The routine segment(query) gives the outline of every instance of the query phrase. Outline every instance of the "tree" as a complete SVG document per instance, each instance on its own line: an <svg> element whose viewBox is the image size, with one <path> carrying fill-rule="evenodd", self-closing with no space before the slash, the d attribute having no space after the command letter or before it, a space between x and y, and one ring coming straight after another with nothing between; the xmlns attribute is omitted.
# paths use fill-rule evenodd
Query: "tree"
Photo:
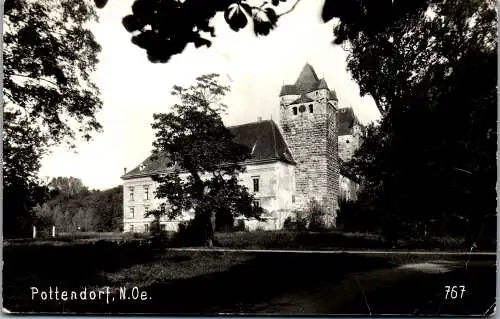
<svg viewBox="0 0 500 319"><path fill-rule="evenodd" d="M218 83L217 73L198 77L195 84L186 89L175 85L171 94L179 98L181 104L175 104L170 113L154 114L154 122L152 126L155 131L155 137L153 154L155 157L164 156L168 159L167 170L164 174L153 177L159 184L156 191L156 198L167 198L167 204L161 212L171 218L181 215L183 211L194 210L196 222L200 225L200 231L207 232L209 228L210 218L216 213L218 219L244 214L246 216L258 216L261 211L252 205L253 199L246 188L238 183L238 177L246 168L240 164L250 157L250 151L246 146L235 143L231 132L224 126L220 115L227 107L219 102L229 89ZM151 210L147 215L158 215L158 210ZM207 233L204 239L210 239L210 233Z"/></svg>
<svg viewBox="0 0 500 319"><path fill-rule="evenodd" d="M369 130L364 142L351 165L358 175L363 176L378 208L379 221L391 222L391 228L425 232L433 227L450 230L454 227L468 236L472 243L480 233L486 224L491 224L496 210L496 182L497 54L496 30L497 26L495 3L491 1L448 1L430 6L429 10L420 9L394 20L379 32L360 32L350 39L348 66L363 92L370 92L377 101L384 116L379 127ZM489 239L493 238L495 232L489 232Z"/></svg>
<svg viewBox="0 0 500 319"><path fill-rule="evenodd" d="M119 231L123 223L123 187L119 186L104 190L97 190L89 191L87 187L78 179L73 177L57 177L52 180L52 186L57 185L61 191L52 192L52 197L48 199L45 203L34 208L35 218L34 224L39 225L55 225L58 231L63 231L72 232L78 230L79 226L81 230L102 232ZM74 187L72 190L70 184Z"/></svg>
<svg viewBox="0 0 500 319"><path fill-rule="evenodd" d="M82 192L88 191L88 189L83 183L80 179L72 177L58 177L52 179L48 185L56 190L60 193L65 195L71 197Z"/></svg>
<svg viewBox="0 0 500 319"><path fill-rule="evenodd" d="M9 236L19 234L24 224L30 227L31 210L36 204L46 199L45 195L46 189L41 184L36 175L40 167L40 159L48 150L50 146L66 142L72 147L75 138L91 139L91 132L99 131L101 127L94 115L101 107L98 88L89 78L98 61L97 57L100 47L89 30L87 24L97 19L94 5L89 1L63 0L65 1L6 0L4 4L3 91L3 109L4 119L3 144L4 212L4 235Z"/></svg>

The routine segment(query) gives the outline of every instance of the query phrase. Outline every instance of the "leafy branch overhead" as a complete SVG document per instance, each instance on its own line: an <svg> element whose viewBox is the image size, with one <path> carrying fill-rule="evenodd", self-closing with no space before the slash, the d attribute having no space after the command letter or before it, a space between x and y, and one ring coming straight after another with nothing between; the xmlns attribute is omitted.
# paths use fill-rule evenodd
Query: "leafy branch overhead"
<svg viewBox="0 0 500 319"><path fill-rule="evenodd" d="M181 1L169 0L165 1L157 0L136 0L132 6L132 14L123 18L123 24L127 31L133 33L132 42L147 51L148 57L152 62L167 62L172 55L181 53L189 43L193 43L196 47L211 46L211 38L215 37L215 30L210 21L218 12L223 13L227 23L235 32L247 26L250 19L253 23L253 28L256 35L266 35L275 28L279 17L275 10L284 0L274 0L270 3L264 2L259 6L252 6L247 1L235 0L205 1L193 0Z"/></svg>
<svg viewBox="0 0 500 319"><path fill-rule="evenodd" d="M214 1L192 0L135 0L132 6L132 13L123 18L123 24L127 31L132 33L132 42L141 48L146 50L150 61L165 63L174 55L182 52L190 42L197 48L204 46L210 47L216 31L210 20L219 13L223 13L226 22L232 30L237 32L246 27L251 23L256 36L266 36L277 27L279 18L293 11L302 0L281 0L263 1L258 5L251 5L260 1L240 0L220 0ZM426 8L437 0L420 0L416 1L396 0L324 0L321 16L323 22L328 22L333 19L338 19L334 29L335 43L339 44L352 39L363 33L371 34L382 31L389 24L396 19L421 8ZM106 5L107 0L93 0L100 9Z"/></svg>

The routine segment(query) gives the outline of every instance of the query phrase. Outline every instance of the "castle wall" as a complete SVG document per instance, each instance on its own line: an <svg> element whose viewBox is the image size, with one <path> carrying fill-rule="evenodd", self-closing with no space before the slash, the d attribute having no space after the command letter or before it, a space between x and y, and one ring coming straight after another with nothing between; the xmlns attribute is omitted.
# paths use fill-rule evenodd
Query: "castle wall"
<svg viewBox="0 0 500 319"><path fill-rule="evenodd" d="M355 151L359 148L360 144L359 138L357 136L351 135L343 135L338 137L339 151L339 156L342 161L347 162L354 156Z"/></svg>

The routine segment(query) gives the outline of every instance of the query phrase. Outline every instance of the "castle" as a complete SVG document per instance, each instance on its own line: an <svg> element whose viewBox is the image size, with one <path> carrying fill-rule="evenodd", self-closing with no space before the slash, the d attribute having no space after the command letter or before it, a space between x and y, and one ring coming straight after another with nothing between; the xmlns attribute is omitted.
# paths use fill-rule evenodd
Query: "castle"
<svg viewBox="0 0 500 319"><path fill-rule="evenodd" d="M280 101L280 116L279 125L272 120L265 120L229 127L236 142L245 145L252 150L252 157L244 163L246 171L240 175L240 182L254 194L256 199L255 205L261 206L266 212L263 217L264 221L244 220L248 228L281 229L286 218L293 215L294 211L307 210L312 199L320 203L325 208L327 224L334 225L336 212L340 198L355 200L359 185L343 170L342 162L349 160L359 143L363 128L351 108L340 108L334 90L329 89L325 80L319 78L311 65L306 64L294 84L283 86L279 95ZM162 201L154 197L153 192L157 188L151 177L165 170L165 159L160 158L153 160L149 157L135 168L122 176L123 182L124 231L141 232L148 231L152 218L144 218L144 213L149 209L158 206ZM179 223L192 219L192 212L187 212L173 221L165 217L159 221L163 230L177 231Z"/></svg>

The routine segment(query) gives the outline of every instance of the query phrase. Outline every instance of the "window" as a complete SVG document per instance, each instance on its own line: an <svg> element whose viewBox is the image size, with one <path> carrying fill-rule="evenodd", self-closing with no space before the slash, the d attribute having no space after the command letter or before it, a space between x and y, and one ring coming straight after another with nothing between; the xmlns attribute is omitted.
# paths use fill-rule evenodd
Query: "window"
<svg viewBox="0 0 500 319"><path fill-rule="evenodd" d="M297 107L293 107L293 115L297 115L298 114L297 109Z"/></svg>
<svg viewBox="0 0 500 319"><path fill-rule="evenodd" d="M254 177L252 178L253 182L253 191L255 192L259 192L259 177Z"/></svg>
<svg viewBox="0 0 500 319"><path fill-rule="evenodd" d="M254 200L253 202L253 206L256 207L261 207L260 202L259 200Z"/></svg>
<svg viewBox="0 0 500 319"><path fill-rule="evenodd" d="M129 199L130 201L134 201L134 187L129 187Z"/></svg>
<svg viewBox="0 0 500 319"><path fill-rule="evenodd" d="M292 195L292 203L295 203L295 195Z"/></svg>
<svg viewBox="0 0 500 319"><path fill-rule="evenodd" d="M134 218L134 209L132 206L129 210L129 218L132 219Z"/></svg>
<svg viewBox="0 0 500 319"><path fill-rule="evenodd" d="M145 213L149 211L150 207L148 206L144 206L144 211Z"/></svg>
<svg viewBox="0 0 500 319"><path fill-rule="evenodd" d="M312 113L313 113L313 104L310 104L309 107L309 112Z"/></svg>
<svg viewBox="0 0 500 319"><path fill-rule="evenodd" d="M146 233L149 232L149 224L145 224L144 227Z"/></svg>
<svg viewBox="0 0 500 319"><path fill-rule="evenodd" d="M346 144L349 144L349 140L346 140Z"/></svg>
<svg viewBox="0 0 500 319"><path fill-rule="evenodd" d="M166 225L165 224L161 224L160 227L161 231L165 231L166 229Z"/></svg>
<svg viewBox="0 0 500 319"><path fill-rule="evenodd" d="M130 232L134 232L134 226L132 223L130 226Z"/></svg>
<svg viewBox="0 0 500 319"><path fill-rule="evenodd" d="M144 198L145 200L149 200L149 186L144 186Z"/></svg>

